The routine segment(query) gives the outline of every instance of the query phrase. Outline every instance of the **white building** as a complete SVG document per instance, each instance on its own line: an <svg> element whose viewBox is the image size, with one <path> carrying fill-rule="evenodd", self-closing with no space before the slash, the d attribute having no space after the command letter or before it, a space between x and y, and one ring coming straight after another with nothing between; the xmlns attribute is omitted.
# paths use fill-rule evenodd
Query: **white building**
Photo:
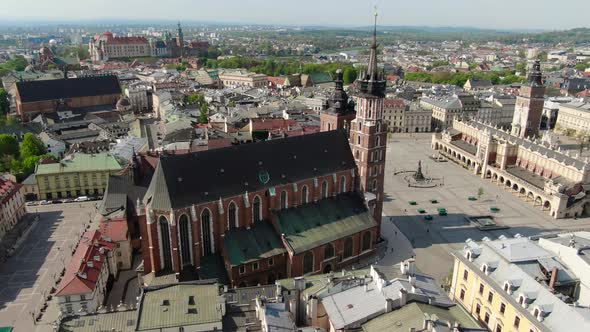
<svg viewBox="0 0 590 332"><path fill-rule="evenodd" d="M50 134L46 132L41 132L38 136L41 141L46 145L47 153L52 155L59 159L60 159L64 156L66 149L66 144L62 141L55 138Z"/></svg>
<svg viewBox="0 0 590 332"><path fill-rule="evenodd" d="M578 101L559 105L559 111L555 127L556 131L566 133L569 135L586 135L590 134L590 103Z"/></svg>
<svg viewBox="0 0 590 332"><path fill-rule="evenodd" d="M151 95L150 88L143 84L135 84L128 86L125 90L125 94L128 98L131 104L132 108L131 108L134 113L142 113L150 111L149 95Z"/></svg>

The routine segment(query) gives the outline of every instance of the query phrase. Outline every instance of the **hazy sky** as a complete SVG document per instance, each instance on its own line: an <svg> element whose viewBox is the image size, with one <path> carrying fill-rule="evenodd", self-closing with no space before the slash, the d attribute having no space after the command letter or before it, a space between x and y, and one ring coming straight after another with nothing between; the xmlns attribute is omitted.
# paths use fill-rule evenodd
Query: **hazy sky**
<svg viewBox="0 0 590 332"><path fill-rule="evenodd" d="M35 0L4 0L0 12L0 18L7 18L11 21L22 18L29 20L33 18L54 19L158 19L271 24L279 23L299 25L336 25L357 26L370 24L374 5L377 5L380 15L379 24L384 25L470 26L475 27L509 29L513 28L540 29L561 29L586 26L590 25L588 20L589 0L562 0L557 2L546 0L352 0L53 0L49 1Z"/></svg>

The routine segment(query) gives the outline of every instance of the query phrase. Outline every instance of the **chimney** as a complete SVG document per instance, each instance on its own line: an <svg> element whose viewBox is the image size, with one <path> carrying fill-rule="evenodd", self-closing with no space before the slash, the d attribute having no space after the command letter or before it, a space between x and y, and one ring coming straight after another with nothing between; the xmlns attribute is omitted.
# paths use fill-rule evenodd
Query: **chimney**
<svg viewBox="0 0 590 332"><path fill-rule="evenodd" d="M303 291L305 288L306 282L304 277L298 277L294 279L295 285L295 289L300 290L298 291Z"/></svg>
<svg viewBox="0 0 590 332"><path fill-rule="evenodd" d="M407 291L404 289L400 289L399 291L399 295L400 301L399 299L400 305L400 307L402 307L406 305L407 301Z"/></svg>
<svg viewBox="0 0 590 332"><path fill-rule="evenodd" d="M393 309L393 300L388 298L385 301L385 313L388 313L392 311Z"/></svg>
<svg viewBox="0 0 590 332"><path fill-rule="evenodd" d="M557 283L558 272L558 268L556 267L555 266L552 270L551 276L549 284L549 289L553 291L555 287L556 281Z"/></svg>

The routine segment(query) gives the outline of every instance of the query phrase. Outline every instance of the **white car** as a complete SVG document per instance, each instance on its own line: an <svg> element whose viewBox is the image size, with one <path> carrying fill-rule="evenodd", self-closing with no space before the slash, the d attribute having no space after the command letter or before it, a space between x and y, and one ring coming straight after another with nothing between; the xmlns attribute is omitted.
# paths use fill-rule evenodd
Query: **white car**
<svg viewBox="0 0 590 332"><path fill-rule="evenodd" d="M52 201L47 200L43 200L38 204L43 205L47 205L52 204Z"/></svg>
<svg viewBox="0 0 590 332"><path fill-rule="evenodd" d="M81 196L75 199L74 198L74 202L85 202L91 200L86 196Z"/></svg>
<svg viewBox="0 0 590 332"><path fill-rule="evenodd" d="M26 205L27 206L35 206L39 205L39 202L35 201L29 201L31 202L27 202Z"/></svg>

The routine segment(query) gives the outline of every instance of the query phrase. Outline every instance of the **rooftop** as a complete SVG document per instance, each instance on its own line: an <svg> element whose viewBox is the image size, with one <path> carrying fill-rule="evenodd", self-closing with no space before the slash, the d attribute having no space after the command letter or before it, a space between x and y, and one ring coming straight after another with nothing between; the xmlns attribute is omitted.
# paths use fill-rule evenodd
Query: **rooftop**
<svg viewBox="0 0 590 332"><path fill-rule="evenodd" d="M47 80L27 81L17 82L16 86L21 102L36 102L40 101L65 99L92 96L96 96L116 94L121 94L121 88L117 76L111 75L106 75L102 76L97 76L74 78Z"/></svg>
<svg viewBox="0 0 590 332"><path fill-rule="evenodd" d="M75 153L72 157L64 159L58 163L37 165L36 176L63 173L83 172L114 171L120 170L123 168L112 154L108 153L89 154Z"/></svg>
<svg viewBox="0 0 590 332"><path fill-rule="evenodd" d="M332 198L323 199L317 202L310 203L294 208L276 211L276 222L279 233L284 234L285 241L292 251L297 254L335 240L340 239L376 226L375 222L366 208L361 198L355 193L345 193Z"/></svg>
<svg viewBox="0 0 590 332"><path fill-rule="evenodd" d="M204 282L189 283L151 287L146 288L142 294L139 303L136 331L142 331L158 329L163 329L184 326L221 323L222 319L222 306L226 306L220 294L218 283Z"/></svg>
<svg viewBox="0 0 590 332"><path fill-rule="evenodd" d="M250 229L240 228L231 230L225 233L225 237L224 244L226 253L232 266L236 266L282 254L286 252L282 245L281 241L270 224L265 221L257 221Z"/></svg>

